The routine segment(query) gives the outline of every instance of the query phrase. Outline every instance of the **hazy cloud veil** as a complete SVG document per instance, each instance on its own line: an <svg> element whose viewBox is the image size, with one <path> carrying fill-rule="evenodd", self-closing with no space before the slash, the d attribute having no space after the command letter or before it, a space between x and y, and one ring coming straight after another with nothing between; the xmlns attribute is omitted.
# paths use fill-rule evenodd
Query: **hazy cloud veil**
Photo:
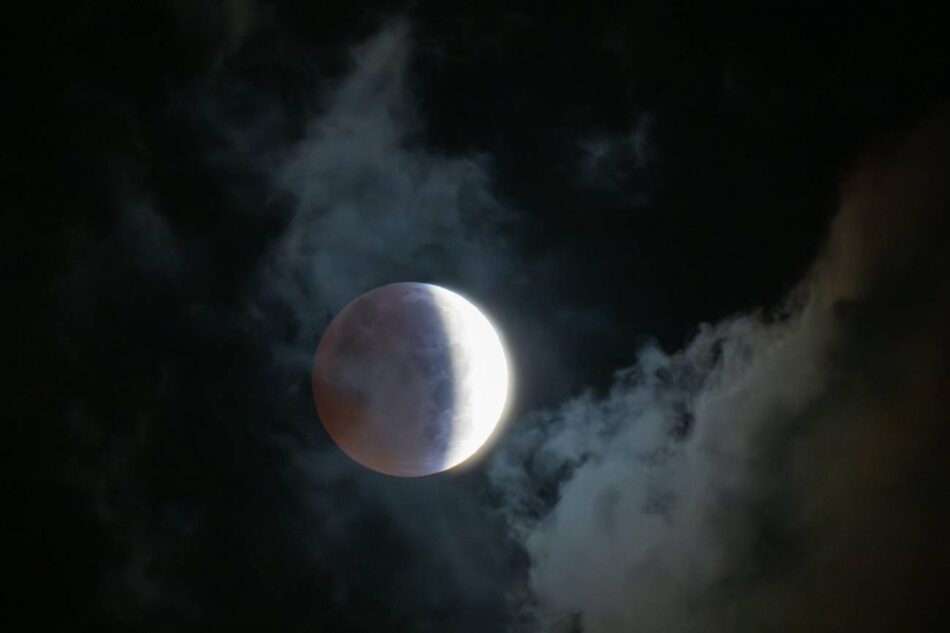
<svg viewBox="0 0 950 633"><path fill-rule="evenodd" d="M329 318L354 297L382 284L410 280L460 285L473 294L488 290L506 267L507 247L497 228L506 212L491 195L486 164L480 156L441 156L419 143L420 123L414 106L408 68L411 49L409 24L396 20L353 51L351 71L330 92L323 109L274 174L274 190L289 196L293 209L289 223L259 271L248 308L248 318L269 335L273 359L289 390L308 389L314 346ZM369 588L384 592L387 609L395 609L369 628L399 621L410 631L480 630L484 623L501 627L506 552L495 522L481 511L471 487L438 477L407 480L381 476L357 465L326 441L301 445L295 438L278 437L297 491L308 532L304 544L318 557L330 556L335 573L333 600L342 605L360 604ZM294 421L286 431L317 428L312 411L293 411ZM395 551L405 559L373 560L380 554L392 556ZM459 618L465 613L479 613L479 618Z"/></svg>
<svg viewBox="0 0 950 633"><path fill-rule="evenodd" d="M114 238L72 268L62 286L62 300L78 327L87 325L88 288L111 288L113 276L133 275L176 290L164 304L147 294L153 286L138 284L148 300L121 303L125 328L151 333L129 317L138 306L160 305L160 317L145 321L157 332L147 371L123 373L131 383L141 378L155 402L145 413L126 416L119 404L122 443L93 453L70 480L91 494L99 522L122 542L103 584L110 616L126 624L144 623L161 611L182 630L214 622L262 631L258 617L275 626L301 616L319 624L356 609L368 612L355 626L376 629L398 623L403 631L464 631L502 625L505 564L504 540L474 499L472 486L440 478L406 481L370 473L341 454L319 430L308 386L314 347L329 318L352 298L378 285L409 279L462 285L473 292L489 288L500 273L507 250L494 225L504 212L489 193L486 166L480 157L450 157L428 151L420 141L409 81L409 28L397 21L354 50L351 69L329 89L303 137L268 150L268 164L237 146L228 160L262 178L273 205L241 210L221 219L225 238L205 243L171 229L165 213L147 197L122 207ZM102 433L95 410L78 403L70 423L94 447ZM203 348L197 338L183 351L161 343L165 330L176 326L215 342ZM171 490L165 503L142 507L127 490ZM225 278L235 292L209 297L207 288ZM225 480L223 496L193 483ZM288 610L282 596L299 593L305 598ZM194 426L176 408L185 405L202 423ZM228 181L227 190L239 198L245 183ZM242 604L229 603L240 590L255 596ZM268 213L287 214L275 220L258 217ZM214 119L206 123L227 129L227 123ZM229 136L236 144L247 140L237 133ZM152 513L169 517L157 526ZM267 534L266 543L249 534Z"/></svg>
<svg viewBox="0 0 950 633"><path fill-rule="evenodd" d="M408 279L423 281L458 280L471 290L486 289L500 273L504 247L495 227L503 211L490 194L485 166L479 157L451 157L434 154L412 142L419 129L409 83L410 26L397 20L354 51L354 70L330 93L325 110L309 126L306 138L293 148L275 176L275 188L291 195L295 205L292 219L265 271L259 288L265 299L289 306L293 312L318 327L323 325L319 317L334 312L359 294L381 284ZM309 357L312 353L309 340L299 351Z"/></svg>
<svg viewBox="0 0 950 633"><path fill-rule="evenodd" d="M823 256L783 310L774 316L746 315L705 327L682 351L669 355L653 348L644 349L635 365L619 373L607 397L585 396L523 419L492 463L492 477L504 498L511 529L530 555L528 620L532 629L594 633L625 631L885 631L932 626L939 582L935 569L947 569L946 504L922 491L949 489L937 446L946 445L948 415L941 402L948 382L948 341L944 321L950 302L946 260L948 128L943 120L920 129L903 145L865 159L843 188L842 202Z"/></svg>

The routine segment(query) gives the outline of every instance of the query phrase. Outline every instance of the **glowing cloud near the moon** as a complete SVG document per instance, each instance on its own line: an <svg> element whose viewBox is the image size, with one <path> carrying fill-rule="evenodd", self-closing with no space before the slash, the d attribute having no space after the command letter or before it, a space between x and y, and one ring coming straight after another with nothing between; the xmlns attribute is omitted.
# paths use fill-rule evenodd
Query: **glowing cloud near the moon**
<svg viewBox="0 0 950 633"><path fill-rule="evenodd" d="M313 390L316 408L327 431L341 449L358 462L377 471L398 476L419 476L447 470L469 458L483 445L495 429L504 410L509 386L508 366L502 342L487 318L469 301L455 293L435 285L418 283L397 283L374 289L351 302L331 321L318 346L313 368Z"/></svg>

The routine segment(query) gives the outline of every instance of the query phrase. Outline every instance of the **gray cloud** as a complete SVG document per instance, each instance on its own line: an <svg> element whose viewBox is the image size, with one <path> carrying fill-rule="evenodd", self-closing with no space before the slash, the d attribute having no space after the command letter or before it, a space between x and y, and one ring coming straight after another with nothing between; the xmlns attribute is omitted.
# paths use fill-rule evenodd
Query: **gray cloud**
<svg viewBox="0 0 950 633"><path fill-rule="evenodd" d="M74 403L71 432L85 453L69 467L70 485L86 491L97 520L115 540L114 558L103 565L100 591L108 618L134 626L159 613L178 628L257 617L275 605L280 618L367 618L353 625L373 629L394 624L407 631L463 631L502 626L504 581L508 553L500 526L478 503L481 482L468 476L399 481L370 473L341 454L320 431L309 393L310 362L320 333L332 314L358 294L389 281L420 280L456 286L475 300L502 276L509 254L497 226L506 213L489 191L488 163L481 157L447 157L422 148L408 72L410 35L407 23L396 22L353 51L352 70L328 90L302 138L282 148L277 130L285 113L254 92L255 116L235 127L214 109L216 95L199 95L197 118L221 140L207 156L229 197L262 187L280 204L257 209L240 200L231 208L210 210L219 221L192 235L141 183L119 201L114 223L100 237L71 239L73 264L59 285L61 309L70 315L65 342L103 322L104 306L120 317L113 334L154 338L138 365L122 369L122 400ZM286 612L266 595L255 597L254 605L220 608L217 586L254 591L265 585L314 594L305 604L320 614ZM292 557L299 579L286 571L268 576L284 557ZM216 378L220 352L232 358L223 383ZM287 211L286 225L254 216ZM125 280L141 297L113 292ZM229 564L243 571L222 582ZM221 438L227 438L229 455L222 457ZM216 298L208 289L229 288ZM234 384L250 385L237 395Z"/></svg>
<svg viewBox="0 0 950 633"><path fill-rule="evenodd" d="M417 142L421 129L412 98L409 73L410 29L406 22L395 22L353 51L353 70L327 95L322 112L309 124L305 137L290 150L274 175L274 189L293 200L292 219L262 266L249 295L248 322L270 337L271 360L298 396L302 376L309 376L316 339L332 315L354 297L381 284L408 280L429 281L454 286L477 301L479 293L489 292L508 266L509 254L498 225L508 216L489 190L488 164L484 158L443 156L429 151ZM334 600L352 606L369 583L385 592L385 606L414 631L481 630L485 625L501 627L506 557L505 540L498 524L478 504L479 482L446 476L413 481L383 477L358 466L325 440L302 445L294 435L302 429L316 429L317 423L310 409L292 411L295 421L273 438L287 457L310 536L303 547L341 570L376 552L411 557L412 565L380 561L335 577Z"/></svg>
<svg viewBox="0 0 950 633"><path fill-rule="evenodd" d="M29 554L17 582L70 603L66 611L47 610L60 627L101 628L100 616L121 627L151 630L289 630L346 624L355 630L498 631L507 617L500 607L506 580L518 566L493 512L500 495L511 532L530 554L529 583L507 589L526 626L615 630L919 628L939 584L925 572L943 563L946 521L933 510L947 481L937 454L945 442L939 403L948 344L941 328L948 296L935 190L946 169L920 169L919 157L937 155L924 134L896 160L881 159L858 171L825 258L780 319L751 315L708 327L678 355L647 348L605 399L587 395L556 410L531 414L497 444L490 491L476 469L409 483L362 470L331 447L312 414L307 378L314 345L328 317L355 294L391 280L420 279L455 285L476 299L505 277L508 313L538 361L524 367L535 381L571 356L559 342L612 325L594 308L565 308L556 266L525 266L500 236L508 214L491 194L490 163L481 156L446 156L425 147L408 69L410 28L395 24L354 52L351 72L335 84L299 51L273 47L274 7L238 0L196 7L183 2L133 15L117 47L105 36L102 57L67 54L42 72L83 87L60 110L82 133L54 173L70 172L48 201L69 210L58 239L26 240L27 266L56 277L54 290L41 289L18 337L27 347L51 334L55 341L30 353L48 364L27 367L41 387L20 393L39 414L13 425L39 452L23 452L11 441L10 461L54 481L47 499L26 476L21 503L43 534L22 542ZM625 195L624 165L651 166L651 123L648 115L628 138L594 140L587 167L610 175L600 186ZM99 38L98 9L78 20L82 43ZM297 121L324 89L326 93L302 137ZM38 167L51 168L46 146L57 126L40 137ZM125 37L143 23L155 28L147 38ZM43 229L51 217L31 212Z"/></svg>
<svg viewBox="0 0 950 633"><path fill-rule="evenodd" d="M508 216L492 195L486 159L439 155L423 147L409 76L409 28L397 23L355 51L352 72L327 94L320 112L272 172L271 188L289 201L289 221L277 234L249 235L256 224L238 216L241 229L218 234L219 250L206 251L145 195L124 208L107 239L74 245L88 259L66 276L63 301L77 332L111 317L121 335L135 304L155 301L171 311L176 347L155 343L141 354L142 365L116 371L124 398L77 406L74 433L88 443L91 457L74 471L76 485L91 490L97 519L121 535L117 565L107 573L102 590L116 618L134 623L161 609L182 612L170 620L200 626L245 614L236 604L222 609L213 590L223 574L254 568L262 575L234 582L238 590L278 587L260 612L283 609L279 591L299 581L331 615L365 608L367 630L398 622L406 631L500 630L505 579L516 569L479 479L463 473L411 482L382 478L353 464L319 435L305 380L319 333L333 312L357 294L386 282L411 279L457 284L478 295L517 268L499 229ZM891 630L923 627L938 600L936 571L946 560L946 521L934 498L948 483L937 452L947 439L942 399L948 343L941 322L948 309L945 245L946 127L924 130L894 155L869 159L849 182L827 249L811 275L778 315L746 315L709 326L676 355L647 347L605 397L583 396L556 409L529 414L497 443L490 474L511 532L529 555L526 585L509 588L516 624L542 630L649 631ZM240 304L205 298L206 280L245 263L250 278L238 277ZM253 154L251 138L270 135L281 110L266 110L264 123L232 138L239 161ZM650 162L648 117L622 149L637 161ZM145 308L132 328L138 336L162 334L170 319ZM110 297L102 311L114 275L141 293L142 280L162 282L152 294ZM220 385L206 380L219 372L222 349L239 360ZM183 393L200 429L182 428L177 400ZM204 461L226 437L234 459ZM146 505L133 501L150 488L169 501ZM237 563L231 547L257 542ZM114 411L116 420L97 421L97 409ZM258 394L234 394L251 379ZM307 580L286 574L291 559ZM261 260L234 262L244 250Z"/></svg>
<svg viewBox="0 0 950 633"><path fill-rule="evenodd" d="M619 193L631 185L636 173L656 161L655 148L651 137L655 122L653 112L647 111L640 115L632 130L622 135L597 134L580 143L577 175L581 183L590 187L615 193ZM637 201L644 202L645 198Z"/></svg>
<svg viewBox="0 0 950 633"><path fill-rule="evenodd" d="M471 291L487 290L501 273L505 247L497 228L505 212L490 193L486 161L479 157L442 157L417 146L419 126L412 101L407 68L409 53L409 27L402 22L392 25L354 51L354 70L327 98L324 112L311 123L305 139L295 146L275 176L276 187L292 196L296 205L291 221L263 274L260 289L266 300L288 305L308 319L337 310L356 295L386 282L408 280L457 282ZM302 351L312 354L310 340Z"/></svg>
<svg viewBox="0 0 950 633"><path fill-rule="evenodd" d="M603 633L622 631L886 631L932 627L938 616L939 570L947 568L945 492L948 482L939 447L946 447L947 338L944 320L950 301L946 262L948 125L939 121L925 126L900 146L865 159L844 186L841 205L824 253L807 279L776 315L748 314L706 327L678 354L646 348L632 367L618 373L613 388L603 399L587 395L524 419L491 463L493 481L503 498L511 530L531 556L524 616L533 630Z"/></svg>

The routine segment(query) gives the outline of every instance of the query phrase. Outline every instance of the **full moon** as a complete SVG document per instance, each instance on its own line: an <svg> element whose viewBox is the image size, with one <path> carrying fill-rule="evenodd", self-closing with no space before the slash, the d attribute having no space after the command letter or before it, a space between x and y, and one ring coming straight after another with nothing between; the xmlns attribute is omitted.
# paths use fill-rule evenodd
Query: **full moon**
<svg viewBox="0 0 950 633"><path fill-rule="evenodd" d="M471 457L486 441L499 422L505 406L509 381L508 365L502 342L487 318L465 298L440 286L422 283L396 283L373 289L350 302L333 318L317 346L312 373L313 395L318 415L330 436L345 453L362 465L385 474L406 477L423 476L447 470Z"/></svg>

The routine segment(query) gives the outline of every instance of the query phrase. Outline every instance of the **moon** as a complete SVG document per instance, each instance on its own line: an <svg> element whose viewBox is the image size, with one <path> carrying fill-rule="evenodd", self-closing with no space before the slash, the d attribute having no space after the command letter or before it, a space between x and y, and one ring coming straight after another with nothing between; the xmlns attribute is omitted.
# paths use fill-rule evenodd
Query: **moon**
<svg viewBox="0 0 950 633"><path fill-rule="evenodd" d="M433 284L409 282L389 284L370 291L349 302L331 321L317 346L312 373L313 398L320 420L335 443L356 462L381 473L404 477L416 477L442 472L468 459L483 445L495 429L503 414L509 386L508 364L502 342L489 321L472 303L454 292Z"/></svg>

